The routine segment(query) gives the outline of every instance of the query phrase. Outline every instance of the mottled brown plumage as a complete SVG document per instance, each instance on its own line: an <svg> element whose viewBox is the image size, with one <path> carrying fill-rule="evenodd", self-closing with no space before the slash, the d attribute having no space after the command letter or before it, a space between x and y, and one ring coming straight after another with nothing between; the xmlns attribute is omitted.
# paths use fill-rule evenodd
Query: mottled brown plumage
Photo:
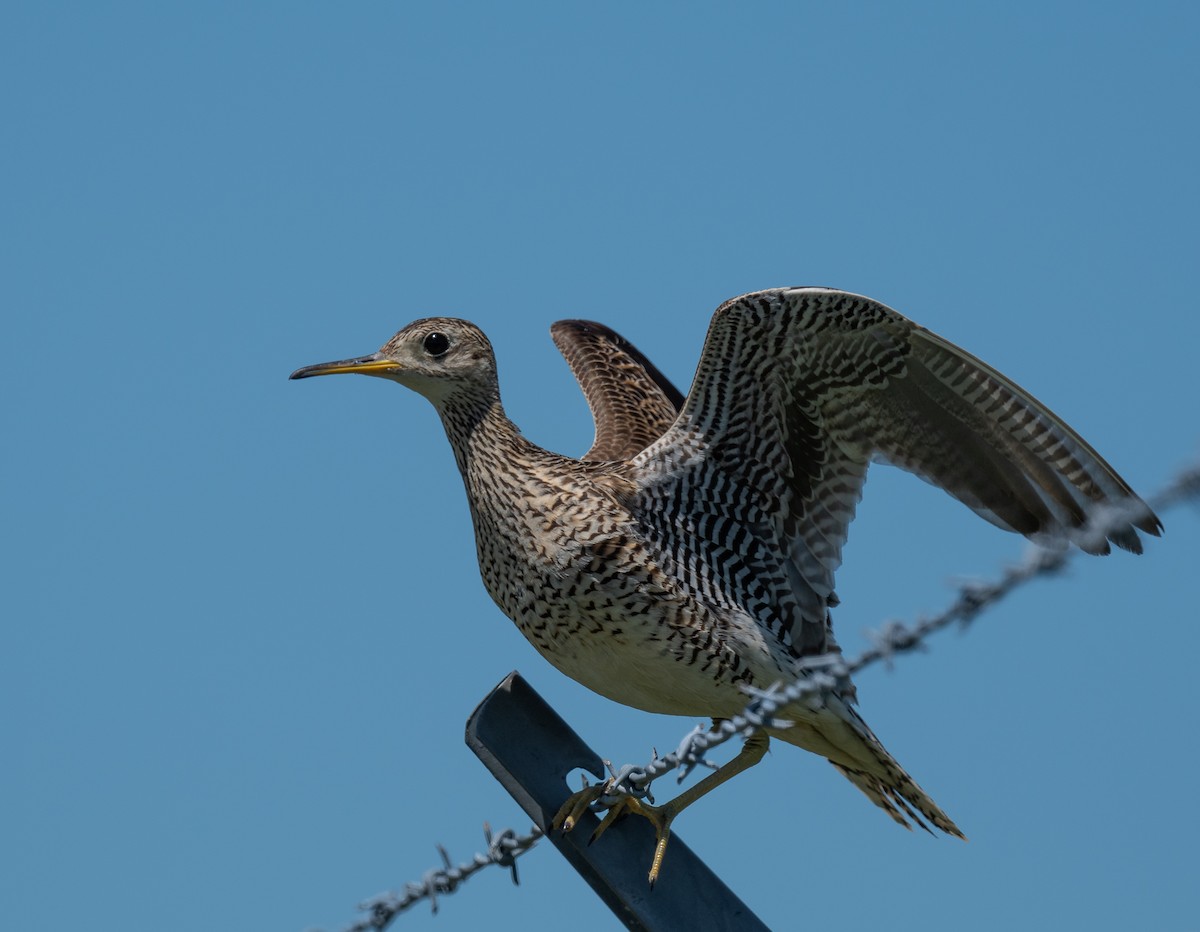
<svg viewBox="0 0 1200 932"><path fill-rule="evenodd" d="M1108 552L1108 542L1138 552L1138 530L1157 535L1159 521L1108 464L1075 432L1026 392L973 356L871 299L830 289L793 287L752 293L727 301L714 314L694 382L685 400L634 347L606 328L578 321L558 323L553 334L583 388L596 422L596 442L582 461L547 452L523 438L501 408L494 356L486 337L473 324L449 318L428 318L405 327L374 356L301 369L292 377L355 371L391 379L425 394L438 408L466 486L483 580L490 595L544 657L566 674L608 698L649 711L725 718L743 708L741 687L794 679L805 671L805 657L837 651L830 624L834 576L870 462L885 460L937 484L993 523L1041 541L1072 542L1091 552ZM784 710L792 726L768 734L824 756L899 823L925 822L957 836L959 829L885 750L844 694ZM663 809L655 874L673 814L733 773L758 761L766 744L754 741L726 768ZM1121 506L1129 520L1098 534L1091 516L1104 507Z"/></svg>
<svg viewBox="0 0 1200 932"><path fill-rule="evenodd" d="M684 396L636 347L606 326L591 321L563 320L551 325L552 338L569 364L585 395L595 423L595 439L591 448L580 458L584 461L611 461L629 459L663 435L675 420L684 402Z"/></svg>

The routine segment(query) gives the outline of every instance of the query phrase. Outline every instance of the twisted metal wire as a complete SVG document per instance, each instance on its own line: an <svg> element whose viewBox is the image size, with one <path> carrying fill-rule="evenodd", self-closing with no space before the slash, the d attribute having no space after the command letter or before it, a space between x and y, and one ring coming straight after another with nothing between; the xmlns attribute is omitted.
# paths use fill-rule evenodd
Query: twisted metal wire
<svg viewBox="0 0 1200 932"><path fill-rule="evenodd" d="M697 766L717 767L702 755L738 735L747 736L765 725L787 725L775 717L780 708L797 701L813 701L849 686L850 676L877 662L891 663L892 657L922 648L927 637L955 623L965 627L1020 586L1036 578L1058 574L1080 551L1074 548L1050 549L1032 545L1019 562L1010 566L994 581L968 581L959 586L952 601L943 611L909 625L891 620L870 635L873 645L848 661L836 654L806 658L807 674L790 684L775 684L765 689L747 688L750 700L743 712L708 729L699 725L686 734L675 750L643 765L626 765L616 770L606 761L610 774L606 794L595 803L596 810L608 809L624 796L649 797L652 782L678 768L680 782ZM518 883L515 858L529 850L544 835L535 825L525 836L508 829L494 836L485 822L486 853L476 853L471 862L453 866L445 849L438 844L444 866L427 871L420 881L408 883L401 894L387 893L371 898L358 906L369 914L347 928L344 932L381 932L402 912L427 898L436 914L440 895L452 893L474 873L493 863L511 869L514 883ZM1163 512L1185 502L1200 499L1200 462L1180 471L1170 483L1147 502L1154 511ZM1132 512L1121 508L1111 508L1092 516L1091 527L1102 542L1108 530L1125 525Z"/></svg>
<svg viewBox="0 0 1200 932"><path fill-rule="evenodd" d="M345 932L382 932L401 913L422 900L429 899L434 915L438 910L438 896L455 892L457 888L479 870L494 864L510 870L514 885L519 885L516 858L534 846L544 833L534 825L528 834L519 835L510 827L493 836L490 825L484 822L486 852L475 853L471 861L454 866L445 848L441 844L437 845L443 864L426 872L419 881L407 883L400 894L388 892L376 895L360 903L357 908L368 914L346 928Z"/></svg>

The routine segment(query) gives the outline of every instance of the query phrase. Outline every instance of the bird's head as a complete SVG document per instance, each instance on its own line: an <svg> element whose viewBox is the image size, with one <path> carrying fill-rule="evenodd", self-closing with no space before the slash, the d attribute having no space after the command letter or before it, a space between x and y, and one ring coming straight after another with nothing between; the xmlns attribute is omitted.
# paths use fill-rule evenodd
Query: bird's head
<svg viewBox="0 0 1200 932"><path fill-rule="evenodd" d="M354 373L389 379L417 391L439 406L446 400L463 393L490 395L496 391L496 370L494 354L490 342L479 328L465 320L441 317L417 320L398 332L374 354L304 367L292 373L290 379L299 379L322 375Z"/></svg>

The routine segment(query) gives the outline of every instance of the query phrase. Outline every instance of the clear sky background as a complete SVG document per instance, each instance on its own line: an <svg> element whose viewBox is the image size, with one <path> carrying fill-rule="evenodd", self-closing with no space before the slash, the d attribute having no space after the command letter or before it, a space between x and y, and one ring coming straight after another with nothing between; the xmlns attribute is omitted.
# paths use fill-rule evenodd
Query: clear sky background
<svg viewBox="0 0 1200 932"><path fill-rule="evenodd" d="M482 845L481 822L526 828L529 822L462 743L463 720L496 682L517 667L601 754L624 763L672 746L694 721L644 715L590 694L542 662L482 591L460 479L431 406L414 394L365 378L288 383L294 367L372 351L410 319L442 313L474 319L494 340L508 413L542 446L579 455L592 439L586 406L546 332L558 317L594 318L617 328L686 388L713 308L737 292L794 283L837 286L876 297L999 366L1071 422L1147 495L1198 454L1196 293L1200 20L1195 4L776 4L90 3L7 3L0 15L4 477L2 498L4 609L0 655L0 929L338 929L361 898L416 878L437 863L437 841L461 861ZM891 750L972 839L968 844L901 831L825 763L788 746L681 817L678 832L775 929L1196 928L1198 513L1181 509L1145 556L1079 560L1067 578L1031 585L962 635L860 677L861 711ZM839 579L838 636L850 652L879 624L940 609L957 578L991 575L1025 547L911 476L874 470ZM432 918L422 905L395 926L412 929L611 927L611 916L548 844L523 858L521 888L495 869L476 877Z"/></svg>

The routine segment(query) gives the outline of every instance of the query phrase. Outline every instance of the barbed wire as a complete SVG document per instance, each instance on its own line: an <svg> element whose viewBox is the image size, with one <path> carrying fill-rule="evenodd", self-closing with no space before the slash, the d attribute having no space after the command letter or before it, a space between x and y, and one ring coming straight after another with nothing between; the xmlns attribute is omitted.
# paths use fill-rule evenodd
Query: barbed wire
<svg viewBox="0 0 1200 932"><path fill-rule="evenodd" d="M790 685L776 684L764 690L748 690L751 700L744 712L710 730L699 725L686 735L674 752L661 757L656 754L646 766L627 765L611 772L606 794L596 804L599 810L615 804L623 795L648 796L650 783L673 770L681 769L680 781L698 765L716 766L703 759L703 753L739 735L747 735L767 724L779 724L774 715L783 706L847 688L851 675L876 662L889 662L895 655L919 649L931 634L955 623L966 625L1027 581L1060 572L1079 550L1032 547L1021 562L1007 568L997 581L965 583L958 588L955 599L944 611L909 626L892 620L872 635L873 645L849 661L836 654L807 659L808 674ZM436 895L454 891L467 877L491 863L506 863L496 855L489 833L489 854L476 854L472 863L453 870L443 848L444 868L429 871L420 883L408 884L402 897L389 894L373 899L360 907L371 912L371 918L352 926L349 932L384 929L400 912L428 897L436 910ZM1200 465L1181 472L1164 490L1150 500L1151 507L1162 512L1182 501L1200 496ZM1097 535L1126 523L1130 514L1114 508L1092 522ZM529 835L519 837L523 846L507 857L516 878L514 857L532 847L542 833L534 827ZM510 829L497 838L518 838Z"/></svg>
<svg viewBox="0 0 1200 932"><path fill-rule="evenodd" d="M680 783L698 766L718 767L702 755L736 736L747 736L765 726L786 727L787 723L774 717L783 706L804 701L817 701L831 693L849 688L851 676L873 663L890 663L894 656L924 648L927 637L956 623L965 628L984 611L1030 580L1057 574L1082 551L1076 548L1051 549L1032 544L1020 561L1006 568L996 580L963 582L956 590L954 600L942 611L910 625L891 620L869 635L873 645L848 661L838 653L805 658L806 674L788 685L778 683L764 689L746 688L750 700L743 712L710 728L701 725L686 734L675 750L640 766L627 764L617 770L606 760L610 774L605 793L592 805L598 812L611 807L624 796L653 799L649 788L654 781L678 768ZM381 932L403 911L428 898L434 913L438 912L437 896L454 892L467 878L493 863L511 869L514 883L518 882L515 859L534 846L544 833L535 826L523 836L508 828L494 837L485 822L486 852L475 854L471 862L453 867L444 847L437 845L444 866L429 870L419 881L406 884L402 894L383 893L358 905L369 914L344 932ZM1200 463L1182 469L1163 489L1147 500L1152 510L1162 513L1186 501L1200 499ZM1109 532L1128 525L1130 518L1145 515L1140 506L1107 508L1091 517L1087 531L1102 542Z"/></svg>
<svg viewBox="0 0 1200 932"><path fill-rule="evenodd" d="M422 900L429 899L434 915L438 910L437 896L455 892L457 888L479 870L494 864L510 870L514 885L519 885L516 858L534 846L544 833L534 825L528 834L519 835L510 827L493 836L489 823L484 822L484 834L487 845L486 852L475 853L471 861L454 866L445 848L441 845L436 845L444 865L426 871L420 881L407 883L401 895L389 892L375 895L357 906L368 915L346 928L344 932L382 932L401 913Z"/></svg>
<svg viewBox="0 0 1200 932"><path fill-rule="evenodd" d="M787 722L774 717L783 706L804 701L818 701L826 695L851 688L851 675L877 662L889 663L894 656L924 648L927 637L955 623L967 627L984 609L993 606L1029 580L1058 573L1083 550L1065 547L1052 549L1032 544L1021 561L1006 568L998 579L991 581L970 581L960 584L949 607L912 625L892 620L868 635L873 645L848 661L838 653L805 658L806 674L788 685L777 683L765 689L745 688L750 700L743 712L710 728L696 726L671 754L655 757L644 766L626 765L617 770L611 768L605 794L594 803L595 810L610 808L624 796L653 799L649 792L650 783L673 770L680 769L680 783L696 766L714 766L700 755L740 734L744 737L765 726L787 727ZM1184 501L1200 497L1200 463L1181 470L1166 487L1147 501L1153 511L1164 511ZM1127 526L1131 518L1144 517L1144 507L1138 502L1096 510L1084 532L1094 542L1103 542L1111 532Z"/></svg>

